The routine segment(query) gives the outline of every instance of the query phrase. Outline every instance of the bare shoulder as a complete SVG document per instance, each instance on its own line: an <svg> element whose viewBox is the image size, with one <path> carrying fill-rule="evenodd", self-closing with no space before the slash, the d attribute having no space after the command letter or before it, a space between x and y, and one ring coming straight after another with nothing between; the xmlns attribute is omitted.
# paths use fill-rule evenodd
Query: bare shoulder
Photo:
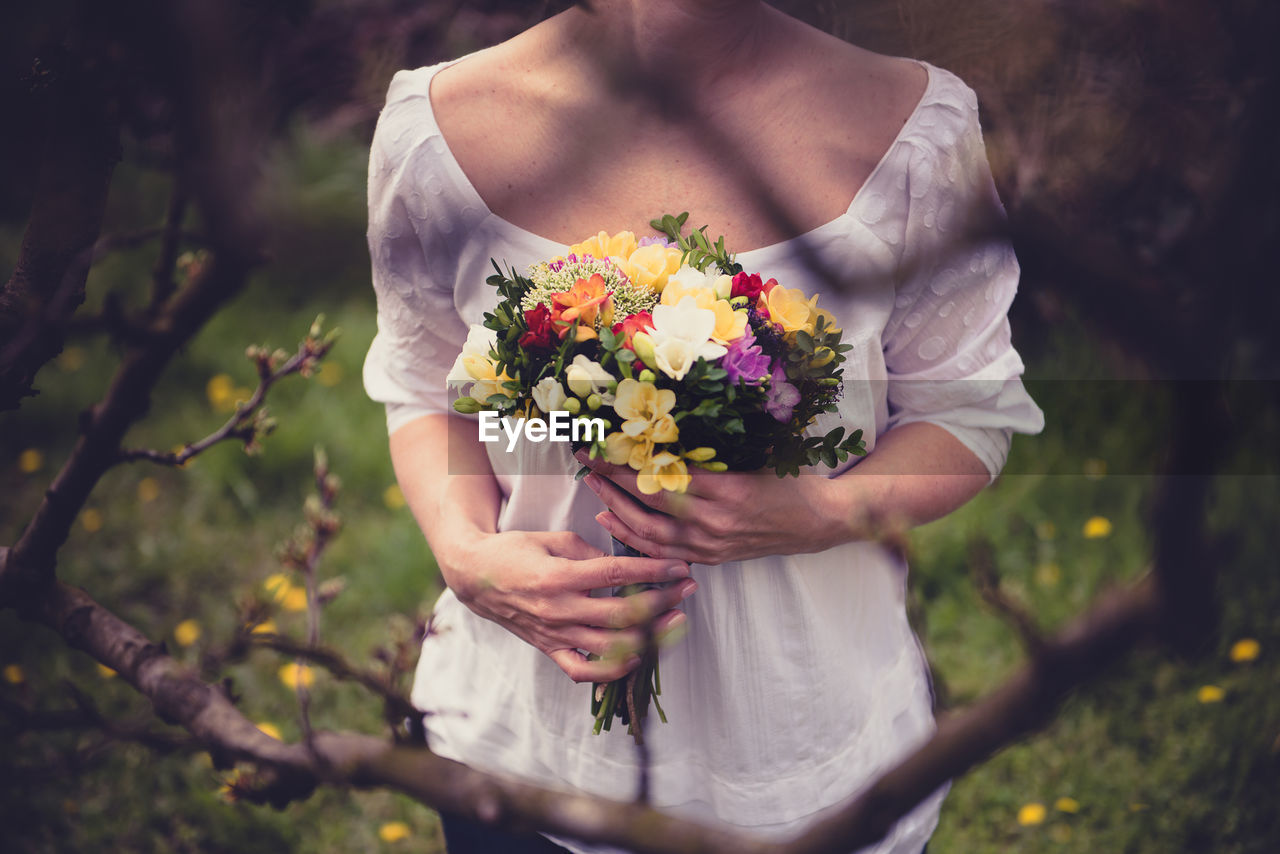
<svg viewBox="0 0 1280 854"><path fill-rule="evenodd" d="M795 35L792 41L807 91L811 92L818 106L832 116L864 126L869 122L882 128L893 127L894 134L907 121L924 95L929 79L928 71L920 62L907 58L882 55L849 43L799 22L794 22Z"/></svg>

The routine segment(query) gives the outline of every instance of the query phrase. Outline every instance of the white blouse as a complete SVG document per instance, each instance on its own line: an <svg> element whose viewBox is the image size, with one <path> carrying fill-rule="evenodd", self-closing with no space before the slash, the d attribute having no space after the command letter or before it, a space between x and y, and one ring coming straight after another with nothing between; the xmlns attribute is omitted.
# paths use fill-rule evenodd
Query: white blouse
<svg viewBox="0 0 1280 854"><path fill-rule="evenodd" d="M686 602L688 635L662 654L662 702L670 723L649 723L652 803L665 811L778 837L797 833L823 810L852 796L932 733L928 668L905 614L906 565L878 543L855 542L819 554L780 556L692 569L700 590ZM974 92L949 72L927 65L928 85L917 107L844 214L800 237L736 255L746 270L822 295L819 304L835 314L850 345L839 412L819 418L819 432L838 424L864 428L869 450L879 435L900 424L923 420L947 429L982 460L994 477L1004 464L1012 432L1038 433L1044 418L1021 384L1022 362L1012 346L1007 316L1020 271L1008 242L988 236L974 243L965 226L981 215L1003 214L986 162ZM433 117L428 85L440 65L396 74L374 136L369 169L369 245L378 304L378 330L364 367L368 395L386 404L390 431L424 414L452 412L444 380L472 325L496 304L496 290L485 283L493 258L518 270L567 251L567 247L511 224L489 211L451 153ZM423 711L432 750L477 768L626 800L635 794L635 749L624 728L592 735L588 685L571 682L552 661L498 625L475 615L447 590L435 605L438 632L424 642L411 699ZM609 536L594 520L600 501L572 476L577 468L565 445L540 444L538 469L490 444L490 457L504 497L499 530L571 530L607 552ZM871 852L917 854L935 827L944 787L901 820ZM556 839L578 852L602 850Z"/></svg>

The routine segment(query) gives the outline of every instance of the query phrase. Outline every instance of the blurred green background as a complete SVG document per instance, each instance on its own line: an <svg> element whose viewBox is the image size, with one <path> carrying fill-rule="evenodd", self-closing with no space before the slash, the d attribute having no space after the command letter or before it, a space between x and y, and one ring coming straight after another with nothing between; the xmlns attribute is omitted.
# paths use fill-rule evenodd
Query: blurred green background
<svg viewBox="0 0 1280 854"><path fill-rule="evenodd" d="M227 442L178 471L140 463L115 468L94 492L61 556L59 573L195 667L231 639L244 598L272 599L263 585L281 570L272 553L300 524L315 446L322 446L344 486L336 507L345 526L321 565L320 576L345 578L347 590L323 612L322 638L357 662L409 635L441 589L431 556L393 481L381 408L364 397L359 370L375 327L364 240L364 186L368 120L336 127L300 121L283 131L269 166L268 206L279 223L269 266L182 353L165 375L148 418L130 433L126 445L166 449L212 432L255 378L243 348L252 343L293 348L318 313L343 331L337 347L314 378L289 378L273 391L268 405L281 424L257 458ZM1220 577L1221 630L1212 646L1189 660L1148 649L1117 663L1100 680L1070 698L1054 724L955 783L930 851L1257 852L1280 850L1276 797L1280 789L1280 581L1275 550L1280 494L1274 472L1274 446L1234 448L1233 472L1214 480L1211 520ZM1023 660L1015 633L980 601L967 570L968 549L978 539L992 543L1002 586L1049 628L1059 627L1101 592L1139 576L1150 564L1147 516L1155 478L1135 472L1155 456L1164 427L1159 393L1089 395L1092 383L1140 374L1142 369L1067 305L1038 299L1035 279L1024 281L1014 331L1032 380L1049 426L1044 436L1016 439L1007 474L964 509L911 535L912 608L945 707L963 707L1001 683ZM398 795L324 789L283 811L229 802L205 754L163 755L91 732L17 729L0 720L0 818L6 851L440 851L438 825L431 811ZM41 394L0 419L0 543L13 542L76 438L76 414L100 397L118 356L103 336L76 336L36 380ZM151 709L126 686L44 629L0 612L0 691L6 707L68 708L72 682L114 717L147 722ZM259 650L225 669L247 714L287 740L298 739L296 700L279 673L285 658ZM138 165L127 150L112 185L106 229L120 234L162 221L168 190L164 174ZM380 706L371 696L319 674L312 704L316 726L382 732ZM145 248L111 255L92 270L86 314L113 290L128 301L143 299L153 257ZM9 276L21 242L23 219L15 209L0 224L0 275ZM301 637L305 618L285 600L274 605L279 630ZM454 54L487 37L453 34Z"/></svg>

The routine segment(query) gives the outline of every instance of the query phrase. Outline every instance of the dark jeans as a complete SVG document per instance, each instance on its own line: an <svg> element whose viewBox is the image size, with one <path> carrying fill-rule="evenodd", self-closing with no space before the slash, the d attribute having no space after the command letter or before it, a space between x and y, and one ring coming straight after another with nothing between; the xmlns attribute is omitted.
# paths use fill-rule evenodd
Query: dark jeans
<svg viewBox="0 0 1280 854"><path fill-rule="evenodd" d="M448 854L567 854L566 849L553 843L545 837L537 834L527 836L513 834L499 829L447 814L440 814ZM927 854L927 844L921 853Z"/></svg>

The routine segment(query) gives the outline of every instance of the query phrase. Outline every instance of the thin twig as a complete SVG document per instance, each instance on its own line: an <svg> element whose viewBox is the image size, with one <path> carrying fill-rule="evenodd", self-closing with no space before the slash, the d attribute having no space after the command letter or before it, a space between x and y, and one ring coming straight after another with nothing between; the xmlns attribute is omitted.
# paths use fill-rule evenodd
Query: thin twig
<svg viewBox="0 0 1280 854"><path fill-rule="evenodd" d="M999 580L994 568L994 555L990 542L979 540L970 544L969 553L970 572L981 597L1008 621L1015 629L1028 655L1034 658L1043 654L1046 642L1034 619L1022 605L1009 597L1001 590Z"/></svg>
<svg viewBox="0 0 1280 854"><path fill-rule="evenodd" d="M310 336L299 345L297 352L277 368L271 368L269 359L256 348L250 349L259 366L259 383L248 401L237 403L236 412L215 432L174 452L163 452L150 449L122 449L117 456L117 462L147 461L170 466L181 466L194 457L221 442L230 439L242 440L250 453L256 450L258 441L273 429L274 423L259 411L270 388L278 381L291 374L309 372L318 360L324 357L333 346L333 340L319 340Z"/></svg>

